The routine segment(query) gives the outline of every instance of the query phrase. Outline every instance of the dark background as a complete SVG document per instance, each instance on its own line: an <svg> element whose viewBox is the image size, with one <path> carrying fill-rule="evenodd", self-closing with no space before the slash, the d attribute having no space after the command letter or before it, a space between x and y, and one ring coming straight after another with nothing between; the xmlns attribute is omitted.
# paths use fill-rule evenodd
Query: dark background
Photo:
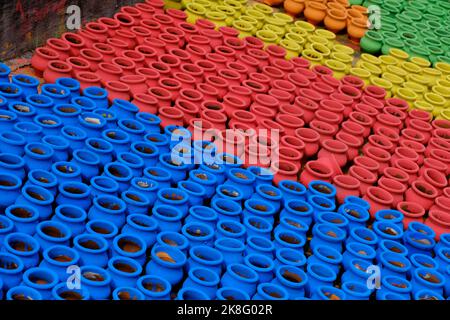
<svg viewBox="0 0 450 320"><path fill-rule="evenodd" d="M31 50L44 44L47 39L51 37L59 37L63 32L67 31L65 27L66 15L66 8L71 5L78 5L81 9L82 24L103 16L110 17L122 6L144 1L142 0L0 0L0 60L6 60L18 57L26 52Z"/></svg>

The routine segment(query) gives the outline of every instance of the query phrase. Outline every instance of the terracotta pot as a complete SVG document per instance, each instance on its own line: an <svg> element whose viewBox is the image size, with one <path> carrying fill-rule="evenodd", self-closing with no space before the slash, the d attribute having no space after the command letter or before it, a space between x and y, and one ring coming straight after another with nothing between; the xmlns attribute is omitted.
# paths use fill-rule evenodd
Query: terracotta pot
<svg viewBox="0 0 450 320"><path fill-rule="evenodd" d="M447 187L448 183L447 179L445 174L444 174L440 171L431 168L427 168L423 170L421 175L419 176L419 180L421 179L435 187L437 191L439 196L443 193L443 189Z"/></svg>
<svg viewBox="0 0 450 320"><path fill-rule="evenodd" d="M363 199L370 203L370 207L369 211L373 219L376 213L381 210L390 209L392 208L394 199L392 195L387 191L379 187L374 187L372 186L367 189L366 195L364 195Z"/></svg>
<svg viewBox="0 0 450 320"><path fill-rule="evenodd" d="M336 188L337 192L336 197L339 204L343 204L346 197L351 196L360 197L360 184L361 184L359 180L351 176L347 175L336 175L333 179L333 184Z"/></svg>
<svg viewBox="0 0 450 320"><path fill-rule="evenodd" d="M328 139L321 141L322 148L318 154L318 159L334 157L340 167L344 167L348 161L347 154L348 150L348 146L344 143L340 141Z"/></svg>
<svg viewBox="0 0 450 320"><path fill-rule="evenodd" d="M55 83L55 81L59 78L67 77L70 78L72 73L72 66L69 64L63 61L55 60L51 60L53 61L49 61L47 67L44 72L43 76L46 82L49 83Z"/></svg>
<svg viewBox="0 0 450 320"><path fill-rule="evenodd" d="M425 170L429 168L431 168L435 170L443 173L446 172L447 167L445 164L438 160L431 158L425 158L424 161L423 166L420 168L418 176L422 176Z"/></svg>
<svg viewBox="0 0 450 320"><path fill-rule="evenodd" d="M164 106L158 108L158 116L160 117L161 121L161 125L163 128L169 125L175 125L182 126L183 124L184 114L180 109Z"/></svg>
<svg viewBox="0 0 450 320"><path fill-rule="evenodd" d="M171 78L160 78L158 82L158 86L172 93L172 97L175 101L178 98L180 90L187 90L182 88L182 83L175 79Z"/></svg>
<svg viewBox="0 0 450 320"><path fill-rule="evenodd" d="M286 13L294 17L302 13L305 8L305 0L286 0L283 2L283 6Z"/></svg>
<svg viewBox="0 0 450 320"><path fill-rule="evenodd" d="M303 127L305 123L302 119L286 114L279 114L275 117L275 121L282 125L284 129L284 134L289 135L295 135L295 131L299 128Z"/></svg>
<svg viewBox="0 0 450 320"><path fill-rule="evenodd" d="M137 106L139 108L140 112L145 112L153 114L157 114L158 110L158 100L154 97L150 95L146 94L136 94L131 102Z"/></svg>
<svg viewBox="0 0 450 320"><path fill-rule="evenodd" d="M384 169L389 166L389 161L390 163L391 156L389 152L380 148L371 146L365 149L365 153L364 155L376 161L377 161L380 166L378 173L382 174Z"/></svg>
<svg viewBox="0 0 450 320"><path fill-rule="evenodd" d="M407 187L408 185L409 187L409 176L406 172L401 169L393 167L388 167L384 169L383 173L383 177L384 177L395 180L401 183Z"/></svg>
<svg viewBox="0 0 450 320"><path fill-rule="evenodd" d="M389 192L393 197L393 204L394 208L399 202L403 201L404 192L406 191L407 187L403 184L393 179L390 179L386 177L381 177L378 181L378 186Z"/></svg>
<svg viewBox="0 0 450 320"><path fill-rule="evenodd" d="M31 60L31 65L37 70L43 72L46 70L50 61L58 60L60 58L60 54L56 51L52 49L45 47L41 47L36 49L34 54Z"/></svg>
<svg viewBox="0 0 450 320"><path fill-rule="evenodd" d="M319 149L320 137L320 136L315 130L308 128L300 128L296 130L294 134L297 137L304 142L305 146L305 156L307 157L311 157L316 154Z"/></svg>
<svg viewBox="0 0 450 320"><path fill-rule="evenodd" d="M274 174L274 178L273 181L276 186L278 186L279 182L284 180L288 180L297 181L298 173L299 171L299 167L289 162L281 161L276 161L271 164L271 169Z"/></svg>
<svg viewBox="0 0 450 320"><path fill-rule="evenodd" d="M335 33L337 33L342 30L347 26L347 14L346 10L341 10L334 8L330 9L327 9L327 14L324 20L324 23L327 29Z"/></svg>
<svg viewBox="0 0 450 320"><path fill-rule="evenodd" d="M356 18L348 21L347 30L347 32L349 36L349 38L352 42L359 43L360 40L364 35L367 29L367 23L366 19L362 18Z"/></svg>
<svg viewBox="0 0 450 320"><path fill-rule="evenodd" d="M351 121L363 127L364 127L364 130L362 134L366 139L370 134L374 120L367 115L363 113L355 111L350 113L349 117L349 121Z"/></svg>
<svg viewBox="0 0 450 320"><path fill-rule="evenodd" d="M353 165L355 166L350 167L348 174L351 176L361 182L360 183L360 191L361 195L365 195L367 192L368 188L373 186L377 180L377 176L373 173L363 167L357 166Z"/></svg>
<svg viewBox="0 0 450 320"><path fill-rule="evenodd" d="M200 109L196 103L180 98L175 101L175 103L174 107L182 111L184 115L183 122L185 125L189 125L190 121L195 118L198 118L200 111Z"/></svg>
<svg viewBox="0 0 450 320"><path fill-rule="evenodd" d="M399 134L401 129L402 129L402 124L401 120L391 115L383 113L376 115L376 120L373 126L373 130L377 130L377 129L382 127L384 128L388 128L395 131L398 135Z"/></svg>
<svg viewBox="0 0 450 320"><path fill-rule="evenodd" d="M95 43L92 48L94 50L98 52L103 55L103 59L102 63L107 63L111 64L112 60L115 56L116 52L114 48L108 44L104 43Z"/></svg>
<svg viewBox="0 0 450 320"><path fill-rule="evenodd" d="M68 32L62 34L61 39L71 46L71 50L70 48L71 56L79 56L79 54L80 50L88 46L85 39L78 34L70 32Z"/></svg>
<svg viewBox="0 0 450 320"><path fill-rule="evenodd" d="M411 183L411 187L406 191L405 195L406 201L416 202L425 208L425 210L429 210L433 204L434 200L438 195L437 189L430 184L424 181L416 180Z"/></svg>
<svg viewBox="0 0 450 320"><path fill-rule="evenodd" d="M314 120L310 122L310 128L316 131L320 136L320 141L323 142L324 140L333 139L337 131L337 128L332 125L327 123L327 122L316 120Z"/></svg>
<svg viewBox="0 0 450 320"><path fill-rule="evenodd" d="M83 91L85 89L89 87L95 86L100 87L101 85L100 79L95 73L89 72L78 72L75 77L80 83L80 90Z"/></svg>
<svg viewBox="0 0 450 320"><path fill-rule="evenodd" d="M129 91L131 95L131 96L135 96L136 94L145 93L148 91L148 87L146 83L146 77L141 75L125 75L120 78L120 81L128 86L129 86Z"/></svg>
<svg viewBox="0 0 450 320"><path fill-rule="evenodd" d="M353 161L353 159L359 155L359 148L360 148L362 144L361 140L345 132L341 131L336 134L336 140L341 142L347 145L348 149L347 154L347 158L349 161Z"/></svg>
<svg viewBox="0 0 450 320"><path fill-rule="evenodd" d="M113 64L120 67L122 69L123 73L123 75L134 75L135 73L136 68L136 64L130 59L123 57L117 57L112 60L112 64Z"/></svg>
<svg viewBox="0 0 450 320"><path fill-rule="evenodd" d="M450 173L450 152L444 150L438 149L432 149L430 152L430 158L432 158L442 162L443 163L447 166L446 175L449 175Z"/></svg>
<svg viewBox="0 0 450 320"><path fill-rule="evenodd" d="M304 185L309 185L310 181L319 180L327 182L331 182L332 175L333 173L331 169L322 163L318 161L309 161L305 166L300 176L300 182Z"/></svg>
<svg viewBox="0 0 450 320"><path fill-rule="evenodd" d="M105 87L108 91L108 99L111 104L114 99L130 100L130 87L122 82L116 81L109 81L105 83Z"/></svg>
<svg viewBox="0 0 450 320"><path fill-rule="evenodd" d="M406 230L411 222L416 222L423 223L424 220L425 210L422 206L414 202L412 202L402 201L397 204L396 209L402 213L404 217L403 218L403 225L405 230Z"/></svg>
<svg viewBox="0 0 450 320"><path fill-rule="evenodd" d="M213 124L214 128L218 129L219 130L225 130L226 128L227 118L225 114L219 111L213 110L203 110L201 113L201 118L208 121Z"/></svg>
<svg viewBox="0 0 450 320"><path fill-rule="evenodd" d="M355 157L353 161L356 166L358 166L362 167L366 169L374 174L378 177L378 173L380 166L380 164L376 161L366 156L357 156L359 157Z"/></svg>
<svg viewBox="0 0 450 320"><path fill-rule="evenodd" d="M307 1L305 2L306 6L304 13L305 17L310 24L316 25L320 23L325 19L326 13L327 8L323 3L314 1Z"/></svg>
<svg viewBox="0 0 450 320"><path fill-rule="evenodd" d="M303 118L305 122L306 123L310 123L314 118L315 117L314 113L319 109L319 104L308 98L299 96L295 98L295 106L299 107L303 112L304 114Z"/></svg>
<svg viewBox="0 0 450 320"><path fill-rule="evenodd" d="M156 87L151 87L149 88L147 93L157 99L160 106L161 107L171 107L171 104L173 100L172 98L172 94L167 90L160 87L154 86Z"/></svg>
<svg viewBox="0 0 450 320"><path fill-rule="evenodd" d="M368 147L375 147L380 148L389 152L393 150L395 150L395 146L393 144L389 139L385 137L380 135L375 134L370 136L369 135L368 142L363 148L363 153L366 153Z"/></svg>
<svg viewBox="0 0 450 320"><path fill-rule="evenodd" d="M98 19L98 22L103 25L108 29L108 36L110 37L114 37L115 35L116 30L120 28L120 22L115 19L110 18L106 17L102 17Z"/></svg>
<svg viewBox="0 0 450 320"><path fill-rule="evenodd" d="M435 210L437 209L430 211L428 215L428 219L425 220L425 224L430 227L435 231L436 235L435 240L439 241L441 235L450 232L450 214L446 211Z"/></svg>
<svg viewBox="0 0 450 320"><path fill-rule="evenodd" d="M295 136L285 135L280 139L280 146L282 146L292 148L298 151L302 154L302 158L304 156L305 150L306 145L305 144L302 140Z"/></svg>
<svg viewBox="0 0 450 320"><path fill-rule="evenodd" d="M408 159L396 159L393 163L392 165L393 167L401 169L408 174L409 178L409 183L411 186L411 183L417 179L417 177L419 170L419 166L415 163Z"/></svg>

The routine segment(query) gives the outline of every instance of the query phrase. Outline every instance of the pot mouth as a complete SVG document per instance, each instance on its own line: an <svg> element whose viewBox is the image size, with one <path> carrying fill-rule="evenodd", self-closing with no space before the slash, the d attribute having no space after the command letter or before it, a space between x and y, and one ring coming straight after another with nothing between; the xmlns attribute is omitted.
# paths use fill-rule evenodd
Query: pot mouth
<svg viewBox="0 0 450 320"><path fill-rule="evenodd" d="M413 190L420 195L427 198L434 199L437 195L438 193L435 187L434 187L430 184L424 181L413 181L412 186Z"/></svg>
<svg viewBox="0 0 450 320"><path fill-rule="evenodd" d="M233 220L221 220L220 222L219 220L217 227L220 232L230 237L235 238L242 236L245 232L245 230L244 226L237 222Z"/></svg>
<svg viewBox="0 0 450 320"><path fill-rule="evenodd" d="M187 259L184 253L175 247L168 246L164 245L156 245L152 250L152 258L158 263L170 268L174 268L183 266L186 262ZM200 246L194 247L199 248Z"/></svg>
<svg viewBox="0 0 450 320"><path fill-rule="evenodd" d="M131 257L138 257L146 252L147 247L143 239L137 236L130 235L126 234L122 234L113 239L113 245L114 249L121 255Z"/></svg>
<svg viewBox="0 0 450 320"><path fill-rule="evenodd" d="M26 257L31 256L35 254L39 251L39 243L33 238L31 236L19 233L11 233L5 237L5 246L8 251L12 252L16 255Z"/></svg>
<svg viewBox="0 0 450 320"><path fill-rule="evenodd" d="M182 234L194 241L205 241L212 238L214 234L214 230L209 225L199 222L191 222L186 224L185 224L182 229Z"/></svg>
<svg viewBox="0 0 450 320"><path fill-rule="evenodd" d="M142 273L142 268L136 260L130 258L117 256L118 257L113 257L108 263L108 269L114 271L115 273L119 273L123 276L130 277L135 277Z"/></svg>
<svg viewBox="0 0 450 320"><path fill-rule="evenodd" d="M57 245L58 246L53 246L44 251L43 255L45 260L51 262L49 263L63 266L67 266L71 265L75 262L76 263L79 259L79 254L73 249L65 246Z"/></svg>
<svg viewBox="0 0 450 320"><path fill-rule="evenodd" d="M108 249L108 244L105 239L101 236L96 234L85 234L75 237L74 242L74 246L75 246L80 250L87 252L95 253L104 252Z"/></svg>
<svg viewBox="0 0 450 320"><path fill-rule="evenodd" d="M46 222L40 223L37 227L37 233L38 233L40 237L42 237L47 240L54 242L61 242L69 240L71 236L70 228L69 230L64 224L56 222L52 222L48 221L50 222Z"/></svg>
<svg viewBox="0 0 450 320"><path fill-rule="evenodd" d="M96 198L94 198L94 204L98 206L102 211L106 211L114 214L118 214L124 211L126 207L126 204L120 199L114 196L103 195Z"/></svg>
<svg viewBox="0 0 450 320"><path fill-rule="evenodd" d="M316 228L315 228L318 235L332 242L338 242L342 241L345 237L345 232L344 232L339 228L330 224L326 224L322 223L318 224Z"/></svg>
<svg viewBox="0 0 450 320"><path fill-rule="evenodd" d="M48 205L52 203L54 199L53 195L48 191L45 189L41 187L29 185L27 186L26 184L22 190L22 194L26 197L32 202L35 203L39 203L39 205Z"/></svg>

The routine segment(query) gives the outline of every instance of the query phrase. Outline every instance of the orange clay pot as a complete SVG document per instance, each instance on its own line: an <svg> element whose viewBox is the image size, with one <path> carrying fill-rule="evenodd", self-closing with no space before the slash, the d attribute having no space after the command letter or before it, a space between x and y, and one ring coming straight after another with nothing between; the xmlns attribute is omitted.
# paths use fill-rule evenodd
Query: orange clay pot
<svg viewBox="0 0 450 320"><path fill-rule="evenodd" d="M364 19L364 15L359 11L355 9L353 9L353 7L347 10L347 24L349 24L351 20L361 18L359 19Z"/></svg>
<svg viewBox="0 0 450 320"><path fill-rule="evenodd" d="M264 0L263 3L270 6L277 6L281 4L282 2L283 4L283 0Z"/></svg>
<svg viewBox="0 0 450 320"><path fill-rule="evenodd" d="M345 7L346 8L350 7L350 5L348 1L349 0L332 0L328 2L332 2L337 3Z"/></svg>
<svg viewBox="0 0 450 320"><path fill-rule="evenodd" d="M285 0L283 5L286 13L292 16L296 16L305 10L305 0Z"/></svg>
<svg viewBox="0 0 450 320"><path fill-rule="evenodd" d="M366 7L359 5L353 5L352 4L351 9L357 10L355 11L358 11L365 16L369 15L368 14L368 10L367 7Z"/></svg>
<svg viewBox="0 0 450 320"><path fill-rule="evenodd" d="M367 30L367 22L365 19L359 18L355 18L357 19L353 19L348 23L347 28L347 32L349 36L350 40L356 43L359 43L361 38L362 38Z"/></svg>
<svg viewBox="0 0 450 320"><path fill-rule="evenodd" d="M304 11L304 14L308 22L314 25L321 23L324 19L326 15L326 11L327 9L326 5L320 2L312 1L310 0L305 2L306 7Z"/></svg>
<svg viewBox="0 0 450 320"><path fill-rule="evenodd" d="M346 10L348 10L345 7L340 4L336 2L329 2L326 4L327 8L331 9Z"/></svg>
<svg viewBox="0 0 450 320"><path fill-rule="evenodd" d="M324 20L324 23L327 29L335 33L337 33L345 28L347 24L347 13L345 10L343 11L335 9L328 9L327 11L327 15Z"/></svg>

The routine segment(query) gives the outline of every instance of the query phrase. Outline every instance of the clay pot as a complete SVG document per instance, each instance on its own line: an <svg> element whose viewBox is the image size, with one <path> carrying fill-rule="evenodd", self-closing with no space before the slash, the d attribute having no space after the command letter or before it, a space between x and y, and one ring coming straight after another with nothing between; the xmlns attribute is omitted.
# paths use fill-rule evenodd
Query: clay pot
<svg viewBox="0 0 450 320"><path fill-rule="evenodd" d="M183 121L185 125L188 125L192 119L197 118L200 112L200 108L198 107L196 103L180 98L175 101L175 103L174 107L182 111L184 115Z"/></svg>
<svg viewBox="0 0 450 320"><path fill-rule="evenodd" d="M279 182L284 180L288 180L297 181L298 173L300 169L299 168L299 167L289 162L281 161L276 161L271 164L271 169L274 174L274 179L273 181L276 186L278 186Z"/></svg>
<svg viewBox="0 0 450 320"><path fill-rule="evenodd" d="M275 121L282 125L284 129L284 134L289 135L295 135L296 130L299 128L303 127L305 123L304 122L303 120L294 116L289 115L285 114L278 114L275 119Z"/></svg>
<svg viewBox="0 0 450 320"><path fill-rule="evenodd" d="M226 128L227 118L225 114L219 111L213 110L203 110L201 113L201 118L206 120L213 124L214 128L220 130L225 130Z"/></svg>
<svg viewBox="0 0 450 320"><path fill-rule="evenodd" d="M94 50L98 52L103 56L103 60L102 63L111 63L113 58L115 57L116 52L114 48L108 44L104 43L95 43L92 48Z"/></svg>
<svg viewBox="0 0 450 320"><path fill-rule="evenodd" d="M314 25L316 25L322 22L326 16L326 12L327 8L322 2L310 1L306 1L305 3L306 7L304 11L305 18L306 18L308 22Z"/></svg>
<svg viewBox="0 0 450 320"><path fill-rule="evenodd" d="M436 198L434 203L430 209L430 211L435 209L443 211L447 211L449 207L450 203L450 198L449 198L445 196L440 196Z"/></svg>
<svg viewBox="0 0 450 320"><path fill-rule="evenodd" d="M99 76L94 73L90 72L78 72L75 77L80 83L80 90L83 91L87 88L90 87L95 86L100 87L101 85L101 81Z"/></svg>
<svg viewBox="0 0 450 320"><path fill-rule="evenodd" d="M167 90L157 86L155 87L150 87L147 92L150 95L157 99L160 106L161 107L171 107L172 98L172 94Z"/></svg>
<svg viewBox="0 0 450 320"><path fill-rule="evenodd" d="M363 199L367 201L370 205L369 211L373 219L375 216L376 212L387 209L391 209L394 201L393 196L387 191L379 187L372 187L367 188L367 192Z"/></svg>
<svg viewBox="0 0 450 320"><path fill-rule="evenodd" d="M282 161L293 164L294 165L300 167L303 154L299 151L293 148L282 146L280 146L280 147L276 149L272 156L272 161Z"/></svg>
<svg viewBox="0 0 450 320"><path fill-rule="evenodd" d="M378 181L378 186L389 192L393 197L393 204L394 208L399 202L403 201L403 195L407 188L405 185L393 179L390 179L386 177L381 177Z"/></svg>
<svg viewBox="0 0 450 320"><path fill-rule="evenodd" d="M327 29L335 33L337 33L342 30L347 26L347 14L346 10L341 10L337 9L333 8L335 9L327 9L327 14L324 20L324 23Z"/></svg>
<svg viewBox="0 0 450 320"><path fill-rule="evenodd" d="M72 66L69 64L63 61L55 60L51 60L53 61L49 61L47 67L44 72L43 76L46 82L49 83L55 83L55 81L59 78L70 78L72 73Z"/></svg>
<svg viewBox="0 0 450 320"><path fill-rule="evenodd" d="M34 54L31 60L31 65L37 70L43 72L46 70L50 61L58 60L61 56L54 50L49 48L43 47L35 49L35 54Z"/></svg>
<svg viewBox="0 0 450 320"><path fill-rule="evenodd" d="M425 209L420 205L414 202L411 202L404 201L397 203L396 209L402 213L404 217L403 218L403 223L404 229L407 229L410 223L413 222L418 222L423 223L425 213Z"/></svg>
<svg viewBox="0 0 450 320"><path fill-rule="evenodd" d="M144 112L148 113L155 114L158 112L158 100L154 97L150 95L146 94L136 94L131 102L137 106L139 108L140 112Z"/></svg>
<svg viewBox="0 0 450 320"><path fill-rule="evenodd" d="M281 114L285 114L293 116L303 120L304 113L302 109L299 108L294 105L287 104L283 104L279 106L279 113Z"/></svg>
<svg viewBox="0 0 450 320"><path fill-rule="evenodd" d="M112 64L113 64L121 68L122 69L123 75L134 75L135 73L136 68L136 64L130 59L123 57L117 57L112 60Z"/></svg>
<svg viewBox="0 0 450 320"><path fill-rule="evenodd" d="M450 152L444 150L438 149L432 149L430 152L430 158L432 158L442 162L443 163L447 166L446 175L449 175L450 173Z"/></svg>
<svg viewBox="0 0 450 320"><path fill-rule="evenodd" d="M450 214L446 211L435 210L437 209L430 211L428 215L428 219L425 220L425 224L430 227L435 231L436 235L436 240L439 241L441 235L447 233L449 233L450 229Z"/></svg>
<svg viewBox="0 0 450 320"><path fill-rule="evenodd" d="M357 166L353 165L355 166L350 167L348 174L360 181L360 191L361 195L365 195L367 192L368 188L373 186L377 180L377 176L373 173L363 167Z"/></svg>
<svg viewBox="0 0 450 320"><path fill-rule="evenodd" d="M399 134L403 124L401 120L391 115L383 113L376 115L376 120L373 126L373 130L377 130L377 129L382 127L387 128L394 130L397 134Z"/></svg>
<svg viewBox="0 0 450 320"><path fill-rule="evenodd" d="M337 131L337 128L332 125L327 123L327 122L316 120L314 120L310 122L310 128L316 131L320 136L320 141L322 142L325 140L329 139L333 139Z"/></svg>
<svg viewBox="0 0 450 320"><path fill-rule="evenodd" d="M104 17L102 17L98 19L98 22L103 25L108 29L108 36L110 37L114 37L115 35L116 30L120 28L120 22L115 19Z"/></svg>
<svg viewBox="0 0 450 320"><path fill-rule="evenodd" d="M117 81L109 81L105 83L105 87L108 91L108 99L111 104L114 99L130 100L130 87L127 85L121 82Z"/></svg>
<svg viewBox="0 0 450 320"><path fill-rule="evenodd" d="M354 136L342 131L336 134L336 140L337 140L347 145L348 149L347 154L347 158L349 161L353 161L353 159L359 155L359 149L362 145L362 141Z"/></svg>
<svg viewBox="0 0 450 320"><path fill-rule="evenodd" d="M438 171L443 173L446 172L447 167L445 164L438 160L431 158L425 158L424 161L423 166L421 167L418 175L421 176L422 176L424 171L429 168L431 168Z"/></svg>
<svg viewBox="0 0 450 320"><path fill-rule="evenodd" d="M366 19L362 18L356 18L349 21L348 20L347 31L350 40L355 43L359 43L361 38L362 38L367 30L367 23Z"/></svg>
<svg viewBox="0 0 450 320"><path fill-rule="evenodd" d="M384 177L395 180L401 183L406 186L409 186L409 175L401 169L392 167L388 167L384 169L383 173L383 177Z"/></svg>
<svg viewBox="0 0 450 320"><path fill-rule="evenodd" d="M374 120L367 115L363 113L355 111L350 113L348 122L349 121L353 122L357 124L358 124L364 128L364 130L362 134L364 138L367 138L370 134Z"/></svg>
<svg viewBox="0 0 450 320"><path fill-rule="evenodd" d="M396 159L392 164L393 167L398 168L402 170L406 173L408 174L409 178L408 183L410 184L417 179L417 175L419 171L419 166L415 163L408 159Z"/></svg>
<svg viewBox="0 0 450 320"><path fill-rule="evenodd" d="M70 45L71 49L70 48L71 56L79 56L79 54L80 50L86 47L86 41L79 35L74 33L68 32L62 34L61 39Z"/></svg>
<svg viewBox="0 0 450 320"><path fill-rule="evenodd" d="M433 205L434 199L438 196L438 192L435 187L428 183L424 181L416 180L411 183L411 187L406 191L405 195L406 201L416 202L422 206L425 210L429 210L432 205Z"/></svg>
<svg viewBox="0 0 450 320"><path fill-rule="evenodd" d="M305 123L309 123L313 120L315 116L314 113L319 109L319 105L314 101L308 98L299 96L295 98L295 106L299 107L303 112L304 114L303 118L305 122Z"/></svg>
<svg viewBox="0 0 450 320"><path fill-rule="evenodd" d="M348 146L344 143L340 141L336 140L327 139L322 141L321 142L322 149L318 152L318 159L326 158L330 158L334 157L340 167L344 167L348 161L347 154L348 150Z"/></svg>
<svg viewBox="0 0 450 320"><path fill-rule="evenodd" d="M369 135L368 142L365 146L364 144L363 153L366 153L368 147L375 147L383 149L389 152L392 152L392 150L395 150L395 146L393 144L389 139L385 137L380 135L375 134L370 136Z"/></svg>
<svg viewBox="0 0 450 320"><path fill-rule="evenodd" d="M366 156L358 156L353 159L354 165L362 167L366 169L374 174L378 177L378 173L380 166L378 162Z"/></svg>
<svg viewBox="0 0 450 320"><path fill-rule="evenodd" d="M340 120L339 116L332 112L326 111L328 110L318 109L314 114L314 121L318 121L325 122L333 126L336 132L337 132L339 128Z"/></svg>
<svg viewBox="0 0 450 320"><path fill-rule="evenodd" d="M64 61L65 60L69 57L71 53L70 50L70 45L66 42L60 39L56 38L49 38L46 42L46 47L55 51L59 54L59 59Z"/></svg>
<svg viewBox="0 0 450 320"><path fill-rule="evenodd" d="M371 146L365 149L365 156L366 156L378 162L379 166L380 165L378 173L382 174L384 169L389 166L389 161L390 163L391 156L389 152L380 148Z"/></svg>
<svg viewBox="0 0 450 320"><path fill-rule="evenodd" d="M352 176L346 175L336 175L333 179L333 183L336 188L337 194L336 192L336 197L339 204L343 204L346 197L351 196L360 197L360 181Z"/></svg>
<svg viewBox="0 0 450 320"><path fill-rule="evenodd" d="M448 183L446 176L440 171L430 168L428 168L423 170L421 175L419 176L419 180L421 179L435 187L437 191L439 196L442 194L444 188L446 188Z"/></svg>
<svg viewBox="0 0 450 320"><path fill-rule="evenodd" d="M309 161L305 166L300 176L300 182L304 185L309 185L310 181L319 180L327 182L331 182L332 174L333 174L332 170L321 162L317 161Z"/></svg>
<svg viewBox="0 0 450 320"><path fill-rule="evenodd" d="M158 116L160 117L161 121L161 126L164 128L169 125L174 125L183 126L183 122L184 114L180 109L164 106L158 108Z"/></svg>
<svg viewBox="0 0 450 320"><path fill-rule="evenodd" d="M302 158L304 156L305 150L305 143L297 137L288 135L286 135L282 137L280 141L280 146L282 146L292 148L298 151L302 154Z"/></svg>
<svg viewBox="0 0 450 320"><path fill-rule="evenodd" d="M134 97L137 94L145 93L148 91L148 87L146 83L146 77L141 75L125 75L120 78L120 81L128 86L129 86L129 90L130 94Z"/></svg>
<svg viewBox="0 0 450 320"><path fill-rule="evenodd" d="M283 6L286 13L294 17L302 13L305 8L305 0L286 0L283 2Z"/></svg>
<svg viewBox="0 0 450 320"><path fill-rule="evenodd" d="M312 129L308 128L300 128L295 131L295 136L301 140L302 140L305 145L305 156L309 158L316 154L319 149L320 136L317 132Z"/></svg>

